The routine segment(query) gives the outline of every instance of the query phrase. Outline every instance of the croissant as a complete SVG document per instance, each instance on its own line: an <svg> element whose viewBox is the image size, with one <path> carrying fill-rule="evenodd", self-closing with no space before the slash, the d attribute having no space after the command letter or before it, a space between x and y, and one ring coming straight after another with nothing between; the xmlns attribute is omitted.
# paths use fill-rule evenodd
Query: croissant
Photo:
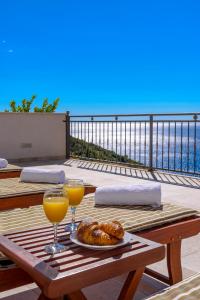
<svg viewBox="0 0 200 300"><path fill-rule="evenodd" d="M118 243L120 239L122 239L124 232L122 227L120 223L116 221L107 223L103 223L99 224L95 221L91 219L87 219L79 223L77 230L77 237L81 242L92 245L114 245Z"/></svg>
<svg viewBox="0 0 200 300"><path fill-rule="evenodd" d="M112 236L117 238L118 239L122 239L124 235L124 230L121 224L117 221L111 221L113 222L101 223L99 224L99 228L105 232L106 233Z"/></svg>
<svg viewBox="0 0 200 300"><path fill-rule="evenodd" d="M90 231L90 228L95 225L98 225L98 222L95 221L91 218L86 218L88 219L84 219L84 221L81 221L78 226L77 228L77 232L78 238L80 235L80 237L84 234Z"/></svg>

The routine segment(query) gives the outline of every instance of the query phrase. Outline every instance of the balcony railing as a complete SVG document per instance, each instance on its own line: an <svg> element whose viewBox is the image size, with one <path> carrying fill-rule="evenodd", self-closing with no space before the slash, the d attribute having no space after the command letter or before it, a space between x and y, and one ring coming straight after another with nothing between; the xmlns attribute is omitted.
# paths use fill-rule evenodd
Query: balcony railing
<svg viewBox="0 0 200 300"><path fill-rule="evenodd" d="M80 147L87 148L88 146L88 151L81 152L79 148L78 157L82 158L114 161L119 163L144 166L151 170L156 169L178 172L196 175L200 175L200 121L199 119L200 113L157 114L142 114L96 115L89 115L71 116L67 112L66 119L67 136L66 140L67 146L67 156L70 157L70 137L77 142L82 142ZM104 158L98 157L98 152L101 153L105 149L110 151L104 152ZM71 150L73 155L73 148Z"/></svg>

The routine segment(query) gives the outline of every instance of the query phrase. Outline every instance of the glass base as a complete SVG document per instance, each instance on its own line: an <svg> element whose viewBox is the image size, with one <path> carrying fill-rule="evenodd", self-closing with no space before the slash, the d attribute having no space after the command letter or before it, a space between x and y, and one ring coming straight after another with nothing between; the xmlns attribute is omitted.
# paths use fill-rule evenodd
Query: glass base
<svg viewBox="0 0 200 300"><path fill-rule="evenodd" d="M59 243L55 243L57 244L53 244L47 245L45 247L45 252L49 254L54 254L62 252L68 249L69 248L64 245Z"/></svg>
<svg viewBox="0 0 200 300"><path fill-rule="evenodd" d="M77 230L78 225L75 223L70 223L72 224L68 224L65 228L65 232L66 231L70 233L72 233Z"/></svg>

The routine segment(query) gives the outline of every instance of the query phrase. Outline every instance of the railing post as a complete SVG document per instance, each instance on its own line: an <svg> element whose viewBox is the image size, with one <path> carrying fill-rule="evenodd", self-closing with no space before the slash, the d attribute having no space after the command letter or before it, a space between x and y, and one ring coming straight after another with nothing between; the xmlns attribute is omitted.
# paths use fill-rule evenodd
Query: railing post
<svg viewBox="0 0 200 300"><path fill-rule="evenodd" d="M66 159L69 159L70 157L70 113L71 112L67 111L65 116L66 130Z"/></svg>
<svg viewBox="0 0 200 300"><path fill-rule="evenodd" d="M153 170L153 115L150 115L149 120L149 166L148 170L151 171Z"/></svg>
<svg viewBox="0 0 200 300"><path fill-rule="evenodd" d="M194 173L196 173L196 158L197 152L196 154L197 146L197 125L198 115L196 114L195 113L193 117L194 121L194 151L193 149L194 153Z"/></svg>

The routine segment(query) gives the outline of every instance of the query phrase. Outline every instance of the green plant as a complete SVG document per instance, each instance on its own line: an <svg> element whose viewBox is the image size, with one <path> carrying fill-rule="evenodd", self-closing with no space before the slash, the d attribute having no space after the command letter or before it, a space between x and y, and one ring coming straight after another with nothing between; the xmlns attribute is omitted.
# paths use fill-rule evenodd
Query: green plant
<svg viewBox="0 0 200 300"><path fill-rule="evenodd" d="M5 112L32 112L30 111L39 112L55 112L58 106L59 100L59 98L56 98L51 105L50 103L49 105L48 98L46 98L44 99L41 107L39 107L35 106L32 110L32 105L36 97L36 95L32 95L31 100L23 99L21 104L17 105L15 100L11 100L10 103L10 110L5 110Z"/></svg>
<svg viewBox="0 0 200 300"><path fill-rule="evenodd" d="M128 163L137 166L142 166L142 164L138 162L128 158L126 155L119 155L113 151L105 149L100 146L96 145L92 143L89 143L83 140L70 136L70 148L71 156L73 157L77 157L94 159L102 161L112 161L124 163Z"/></svg>
<svg viewBox="0 0 200 300"><path fill-rule="evenodd" d="M56 98L53 102L53 104L49 104L48 102L48 98L45 98L44 100L41 108L36 107L34 108L34 112L54 112L57 108L59 102L59 98Z"/></svg>

